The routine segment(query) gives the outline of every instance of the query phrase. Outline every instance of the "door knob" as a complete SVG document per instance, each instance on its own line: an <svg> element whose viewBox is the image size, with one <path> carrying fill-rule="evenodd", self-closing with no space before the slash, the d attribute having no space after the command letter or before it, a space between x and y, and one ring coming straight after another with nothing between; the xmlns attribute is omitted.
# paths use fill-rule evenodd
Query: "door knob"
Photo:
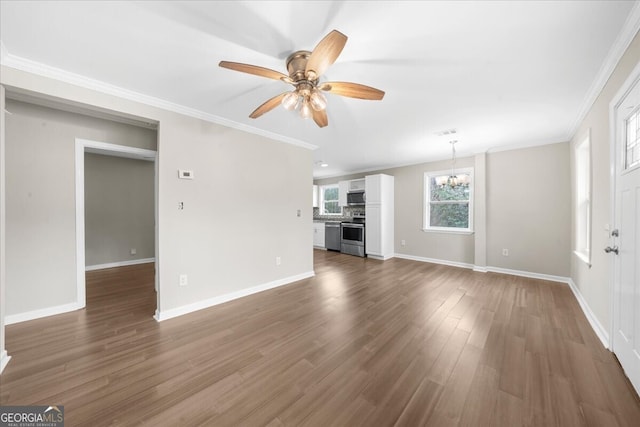
<svg viewBox="0 0 640 427"><path fill-rule="evenodd" d="M613 247L608 246L603 250L607 253L611 253L612 252L616 254L616 256L619 252L619 250L617 246L613 246Z"/></svg>

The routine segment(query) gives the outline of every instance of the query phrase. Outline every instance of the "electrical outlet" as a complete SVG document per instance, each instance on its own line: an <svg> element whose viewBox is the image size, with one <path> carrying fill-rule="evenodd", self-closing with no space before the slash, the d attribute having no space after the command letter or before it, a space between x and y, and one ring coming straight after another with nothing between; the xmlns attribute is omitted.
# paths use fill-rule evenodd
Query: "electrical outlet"
<svg viewBox="0 0 640 427"><path fill-rule="evenodd" d="M502 250L502 255L506 257L509 256L509 250L505 248L503 249Z"/></svg>
<svg viewBox="0 0 640 427"><path fill-rule="evenodd" d="M405 239L401 240L401 246L405 246L406 245L406 241L404 240Z"/></svg>
<svg viewBox="0 0 640 427"><path fill-rule="evenodd" d="M185 274L181 274L179 277L179 286L187 286L188 282L188 276Z"/></svg>
<svg viewBox="0 0 640 427"><path fill-rule="evenodd" d="M281 265L281 257L276 257L275 262L277 266Z"/></svg>
<svg viewBox="0 0 640 427"><path fill-rule="evenodd" d="M132 255L136 255L137 253L137 252L136 248L131 248L130 250L130 254Z"/></svg>

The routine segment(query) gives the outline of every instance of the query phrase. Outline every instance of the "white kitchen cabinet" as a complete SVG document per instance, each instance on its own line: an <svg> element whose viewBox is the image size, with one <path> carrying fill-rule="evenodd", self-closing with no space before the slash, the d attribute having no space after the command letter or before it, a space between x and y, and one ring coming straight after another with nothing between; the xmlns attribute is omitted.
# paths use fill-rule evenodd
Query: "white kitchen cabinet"
<svg viewBox="0 0 640 427"><path fill-rule="evenodd" d="M317 185L313 185L313 202L312 206L315 208L319 207L318 200L318 187Z"/></svg>
<svg viewBox="0 0 640 427"><path fill-rule="evenodd" d="M365 179L357 179L349 181L349 191L356 191L365 190Z"/></svg>
<svg viewBox="0 0 640 427"><path fill-rule="evenodd" d="M319 248L325 248L325 226L324 222L313 222L313 246Z"/></svg>
<svg viewBox="0 0 640 427"><path fill-rule="evenodd" d="M339 186L338 203L339 206L347 206L347 194L349 190L349 187L350 181L339 181L338 186Z"/></svg>
<svg viewBox="0 0 640 427"><path fill-rule="evenodd" d="M367 256L379 259L388 259L394 257L394 177L382 174L366 176L366 203L365 208L366 218L365 239Z"/></svg>

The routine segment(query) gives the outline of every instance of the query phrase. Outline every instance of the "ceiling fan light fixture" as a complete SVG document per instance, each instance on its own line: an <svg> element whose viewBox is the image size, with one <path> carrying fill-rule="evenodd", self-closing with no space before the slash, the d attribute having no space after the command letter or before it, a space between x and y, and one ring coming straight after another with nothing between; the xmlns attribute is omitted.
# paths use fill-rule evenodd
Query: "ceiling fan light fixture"
<svg viewBox="0 0 640 427"><path fill-rule="evenodd" d="M304 99L301 106L300 111L300 115L302 118L307 119L311 117L312 115L312 108L309 103L307 99Z"/></svg>
<svg viewBox="0 0 640 427"><path fill-rule="evenodd" d="M347 41L347 36L336 30L332 30L316 46L313 51L299 50L292 53L286 58L286 68L289 75L264 67L248 64L226 61L220 61L218 65L223 68L272 79L293 85L295 89L291 92L284 92L271 98L262 104L248 116L253 119L260 117L280 105L289 110L299 110L300 116L304 118L312 118L318 127L322 128L328 126L327 105L327 100L321 91L328 92L336 95L365 100L381 100L384 96L384 91L357 83L345 82L328 82L320 83L320 78L324 73L336 60L342 51Z"/></svg>
<svg viewBox="0 0 640 427"><path fill-rule="evenodd" d="M292 91L292 92L287 93L283 98L281 102L284 108L288 110L293 110L295 109L297 105L299 100L299 96L297 92L296 91Z"/></svg>
<svg viewBox="0 0 640 427"><path fill-rule="evenodd" d="M321 111L326 109L327 103L326 97L318 90L314 88L310 96L310 103L313 109L317 111Z"/></svg>

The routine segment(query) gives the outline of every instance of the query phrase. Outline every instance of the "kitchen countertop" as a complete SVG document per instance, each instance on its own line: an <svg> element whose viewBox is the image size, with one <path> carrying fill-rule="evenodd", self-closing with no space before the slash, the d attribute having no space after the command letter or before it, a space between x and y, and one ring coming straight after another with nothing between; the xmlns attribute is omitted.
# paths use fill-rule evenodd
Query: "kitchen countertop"
<svg viewBox="0 0 640 427"><path fill-rule="evenodd" d="M313 222L317 223L336 222L340 222L349 221L353 220L353 217L337 217L335 218L313 218Z"/></svg>

